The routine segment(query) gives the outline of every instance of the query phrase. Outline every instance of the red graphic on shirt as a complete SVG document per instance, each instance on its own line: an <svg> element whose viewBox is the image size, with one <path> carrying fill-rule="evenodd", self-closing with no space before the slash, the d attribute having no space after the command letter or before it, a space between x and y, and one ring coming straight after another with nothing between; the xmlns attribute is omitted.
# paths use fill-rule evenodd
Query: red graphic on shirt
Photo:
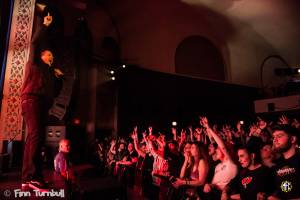
<svg viewBox="0 0 300 200"><path fill-rule="evenodd" d="M247 185L252 181L252 177L247 177L243 178L241 182L245 189L246 189Z"/></svg>

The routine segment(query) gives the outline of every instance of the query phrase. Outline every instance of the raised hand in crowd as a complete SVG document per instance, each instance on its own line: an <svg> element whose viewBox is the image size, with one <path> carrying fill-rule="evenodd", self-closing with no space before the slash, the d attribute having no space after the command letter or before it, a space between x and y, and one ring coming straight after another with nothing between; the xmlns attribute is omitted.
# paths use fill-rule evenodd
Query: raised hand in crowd
<svg viewBox="0 0 300 200"><path fill-rule="evenodd" d="M214 139L211 134L208 133L208 129L210 129L207 118L205 117L199 117L200 119L200 125L204 128L200 130L202 131L200 132L206 133L204 134L208 136L210 141L213 142L214 140ZM214 133L218 133L216 132L215 131L211 129L211 131L213 131Z"/></svg>
<svg viewBox="0 0 300 200"><path fill-rule="evenodd" d="M137 132L138 127L136 125L133 130L133 131L136 135L138 131Z"/></svg>
<svg viewBox="0 0 300 200"><path fill-rule="evenodd" d="M289 124L289 120L285 115L281 115L279 118L278 124L282 125L286 124L284 125L287 125Z"/></svg>
<svg viewBox="0 0 300 200"><path fill-rule="evenodd" d="M145 131L143 132L142 133L143 138L142 142L146 142L147 144L148 140L146 131Z"/></svg>
<svg viewBox="0 0 300 200"><path fill-rule="evenodd" d="M173 140L177 140L177 131L175 127L172 127L171 132L173 136Z"/></svg>
<svg viewBox="0 0 300 200"><path fill-rule="evenodd" d="M181 144L186 141L187 137L186 135L186 131L183 129L182 128L180 135L180 139L179 143Z"/></svg>
<svg viewBox="0 0 300 200"><path fill-rule="evenodd" d="M297 119L293 119L292 123L290 124L293 126L298 129L300 129L300 123Z"/></svg>
<svg viewBox="0 0 300 200"><path fill-rule="evenodd" d="M240 133L242 130L243 121L238 121L236 125L237 131L238 132Z"/></svg>
<svg viewBox="0 0 300 200"><path fill-rule="evenodd" d="M114 139L112 139L110 143L111 146L115 146L116 144L116 140Z"/></svg>
<svg viewBox="0 0 300 200"><path fill-rule="evenodd" d="M190 139L190 141L194 142L192 141L194 141L193 132L192 126L190 126L188 127Z"/></svg>
<svg viewBox="0 0 300 200"><path fill-rule="evenodd" d="M161 147L165 147L166 146L165 135L163 133L159 133L159 136L156 141L157 141L157 142Z"/></svg>
<svg viewBox="0 0 300 200"><path fill-rule="evenodd" d="M250 138L252 136L257 136L257 133L256 132L258 128L255 124L252 124L251 126L250 124L249 131L250 129L249 134Z"/></svg>
<svg viewBox="0 0 300 200"><path fill-rule="evenodd" d="M133 140L137 140L138 139L138 135L137 132L133 131L131 135L130 135Z"/></svg>
<svg viewBox="0 0 300 200"><path fill-rule="evenodd" d="M200 125L204 127L206 129L210 128L209 127L208 121L207 117L199 117L200 119Z"/></svg>
<svg viewBox="0 0 300 200"><path fill-rule="evenodd" d="M153 128L154 127L150 126L148 128L149 135L152 135Z"/></svg>
<svg viewBox="0 0 300 200"><path fill-rule="evenodd" d="M270 127L266 121L258 117L257 128L255 132L255 136L260 137L262 138L266 136L263 131L264 130L268 130Z"/></svg>

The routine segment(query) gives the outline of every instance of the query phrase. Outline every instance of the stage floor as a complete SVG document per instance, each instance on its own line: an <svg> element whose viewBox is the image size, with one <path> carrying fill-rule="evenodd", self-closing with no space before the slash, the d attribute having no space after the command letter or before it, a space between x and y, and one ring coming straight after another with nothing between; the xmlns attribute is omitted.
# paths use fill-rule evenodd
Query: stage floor
<svg viewBox="0 0 300 200"><path fill-rule="evenodd" d="M108 176L103 177L96 172L92 166L87 164L88 165L80 165L76 168L78 175L78 189L72 193L65 181L61 176L50 169L46 169L43 171L45 178L48 182L50 189L48 193L39 193L33 190L25 192L21 191L21 169L13 169L8 172L4 173L0 176L0 200L17 199L49 199L53 200L60 199L85 200L100 199L111 200L134 199L141 199L136 197L133 193L128 193L126 187L119 182L114 177Z"/></svg>
<svg viewBox="0 0 300 200"><path fill-rule="evenodd" d="M52 188L48 191L53 193L52 194L52 197L46 198L48 197L43 196L43 194L38 193L32 190L30 191L22 191L21 188L21 170L19 169L14 169L9 172L3 173L0 178L0 198L1 200L10 199L66 199L67 195L68 195L66 186L65 182L60 175L56 173L51 170L44 170L44 175L46 180L49 181L49 187ZM57 192L57 194L54 194L53 192ZM55 198L58 197L60 198Z"/></svg>

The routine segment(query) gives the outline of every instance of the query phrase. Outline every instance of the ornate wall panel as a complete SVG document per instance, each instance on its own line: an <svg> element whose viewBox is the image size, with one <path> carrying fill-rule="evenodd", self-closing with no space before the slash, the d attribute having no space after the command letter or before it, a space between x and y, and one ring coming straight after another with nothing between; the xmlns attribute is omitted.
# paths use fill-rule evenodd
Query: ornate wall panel
<svg viewBox="0 0 300 200"><path fill-rule="evenodd" d="M35 0L14 0L14 6L9 43L9 47L7 57L7 61L5 75L3 94L0 123L0 138L3 140L21 140L22 138L23 121L21 113L20 96L20 91L22 84L25 70L25 66L29 56L30 48L30 43L32 31L32 28L34 17Z"/></svg>

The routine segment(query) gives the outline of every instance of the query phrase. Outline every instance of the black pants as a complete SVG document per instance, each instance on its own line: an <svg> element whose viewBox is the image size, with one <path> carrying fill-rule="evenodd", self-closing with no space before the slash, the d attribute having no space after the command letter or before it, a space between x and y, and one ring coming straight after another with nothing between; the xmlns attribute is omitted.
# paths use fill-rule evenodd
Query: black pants
<svg viewBox="0 0 300 200"><path fill-rule="evenodd" d="M23 114L27 131L27 135L26 139L23 157L22 176L22 181L39 180L43 179L42 170L42 164L41 151L45 136L45 126L47 122L48 110L49 106L46 105L45 101L41 98L34 98L30 99L22 101L22 114Z"/></svg>

